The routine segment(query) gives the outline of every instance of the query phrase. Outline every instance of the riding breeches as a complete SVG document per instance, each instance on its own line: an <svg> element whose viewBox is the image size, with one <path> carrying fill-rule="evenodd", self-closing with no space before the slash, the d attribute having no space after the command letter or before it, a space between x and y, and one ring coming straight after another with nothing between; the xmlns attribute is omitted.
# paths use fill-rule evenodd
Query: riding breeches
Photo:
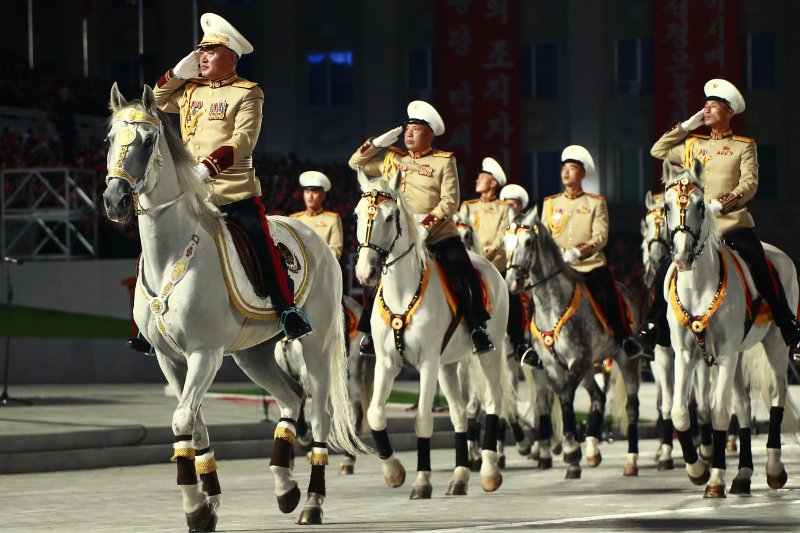
<svg viewBox="0 0 800 533"><path fill-rule="evenodd" d="M376 285L368 286L363 287L363 308L357 327L358 331L368 334L371 334L371 327L370 322L378 287L377 283Z"/></svg>
<svg viewBox="0 0 800 533"><path fill-rule="evenodd" d="M472 264L464 244L457 235L428 246L444 271L448 281L456 293L460 313L467 318L470 327L485 326L485 322L489 320L490 316L483 305L482 290L478 272Z"/></svg>
<svg viewBox="0 0 800 533"><path fill-rule="evenodd" d="M787 302L782 285L777 273L768 262L762 245L752 228L738 228L723 235L722 239L728 246L738 252L747 263L751 270L753 280L759 293L769 305L772 311L774 322L782 331L794 321L795 316Z"/></svg>
<svg viewBox="0 0 800 533"><path fill-rule="evenodd" d="M293 287L286 266L281 257L280 252L275 245L269 231L264 207L259 197L253 197L220 206L220 209L245 232L257 254L261 265L266 290L276 308L283 309L294 305Z"/></svg>
<svg viewBox="0 0 800 533"><path fill-rule="evenodd" d="M669 325L667 319L667 303L663 296L665 279L667 271L671 263L668 259L661 263L656 272L651 290L650 306L645 321L657 325L657 334L656 343L661 346L670 347Z"/></svg>
<svg viewBox="0 0 800 533"><path fill-rule="evenodd" d="M523 315L522 293L514 294L509 291L509 312L507 328L507 333L511 341L514 345L518 346L526 342L525 335L525 322Z"/></svg>
<svg viewBox="0 0 800 533"><path fill-rule="evenodd" d="M613 276L607 266L603 265L585 273L584 276L587 288L601 308L612 331L615 339L620 343L631 334L626 315L624 301L616 286Z"/></svg>

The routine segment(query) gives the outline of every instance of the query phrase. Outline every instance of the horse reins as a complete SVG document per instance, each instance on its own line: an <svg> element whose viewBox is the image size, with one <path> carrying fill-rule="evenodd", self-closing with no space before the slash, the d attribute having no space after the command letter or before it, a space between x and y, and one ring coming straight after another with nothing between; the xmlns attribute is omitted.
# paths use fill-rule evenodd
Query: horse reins
<svg viewBox="0 0 800 533"><path fill-rule="evenodd" d="M670 232L669 237L671 243L674 243L674 237L680 232L684 232L690 235L694 241L691 252L694 257L698 257L703 250L705 245L705 239L701 240L700 236L702 229L702 222L705 217L705 209L700 209L701 224L695 232L686 225L686 214L687 208L690 202L690 195L694 190L699 190L698 186L690 182L688 178L683 178L669 186L667 190L676 190L678 193L677 204L679 209L680 219L680 225L674 228L668 228Z"/></svg>
<svg viewBox="0 0 800 533"><path fill-rule="evenodd" d="M553 272L547 275L543 278L529 285L524 285L524 290L529 290L552 279L562 272L563 269L559 267ZM539 234L538 227L534 226L528 226L524 225L512 224L507 231L507 233L517 234L521 231L533 231L538 236ZM506 270L518 270L527 276L528 267L526 265L512 264L513 252L507 261Z"/></svg>
<svg viewBox="0 0 800 533"><path fill-rule="evenodd" d="M367 221L366 233L364 242L359 242L356 252L360 252L362 248L368 248L377 252L381 258L381 264L384 275L389 268L413 250L413 242L407 250L391 261L386 262L402 233L399 212L395 221L396 231L394 238L387 249L381 247L370 242L374 224L378 211L379 205L388 200L397 201L396 197L386 192L375 190L360 195L362 198L367 199L368 203L366 211Z"/></svg>

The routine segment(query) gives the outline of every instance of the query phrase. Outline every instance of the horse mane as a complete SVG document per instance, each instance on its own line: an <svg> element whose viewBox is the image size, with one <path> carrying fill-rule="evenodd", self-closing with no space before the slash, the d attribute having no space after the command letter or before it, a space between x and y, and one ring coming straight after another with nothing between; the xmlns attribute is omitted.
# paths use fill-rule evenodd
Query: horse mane
<svg viewBox="0 0 800 533"><path fill-rule="evenodd" d="M414 252L419 257L424 259L426 249L420 233L417 228L418 224L411 211L408 207L403 196L400 192L393 190L386 178L371 178L370 184L373 188L379 191L390 195L396 199L396 202L400 208L400 212L403 217L403 222Z"/></svg>
<svg viewBox="0 0 800 533"><path fill-rule="evenodd" d="M540 245L540 253L549 255L553 260L556 266L571 282L576 283L583 280L582 275L570 267L563 260L561 250L552 237L549 231L546 227L540 220L536 219L533 223L537 229L538 241Z"/></svg>
<svg viewBox="0 0 800 533"><path fill-rule="evenodd" d="M697 176L693 170L688 168L683 168L676 173L672 173L671 176L662 175L661 180L665 190L685 177L689 182L697 187L701 192L705 190L703 182L701 177ZM722 240L720 231L715 216L709 209L710 202L706 202L704 197L703 203L705 211L704 221L708 232L708 238L715 247L719 247Z"/></svg>
<svg viewBox="0 0 800 533"><path fill-rule="evenodd" d="M201 181L196 175L194 158L186 148L182 139L174 127L168 114L160 109L155 109L156 113L163 127L164 137L175 167L179 189L183 192L187 207L192 216L197 220L206 231L213 235L220 230L217 221L219 217L217 212L208 202L213 192L212 186ZM133 107L143 112L150 113L144 106L141 100L130 100L124 108ZM108 121L110 126L114 116Z"/></svg>

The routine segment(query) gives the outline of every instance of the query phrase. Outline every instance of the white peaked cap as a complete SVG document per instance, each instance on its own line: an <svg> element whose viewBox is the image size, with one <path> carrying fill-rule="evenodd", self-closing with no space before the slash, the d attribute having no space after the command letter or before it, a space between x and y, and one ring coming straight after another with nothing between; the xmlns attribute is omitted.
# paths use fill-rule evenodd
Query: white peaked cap
<svg viewBox="0 0 800 533"><path fill-rule="evenodd" d="M420 120L425 122L430 126L433 131L435 136L441 136L445 131L444 123L441 117L434 107L425 101L417 100L411 102L408 106L407 111L409 120Z"/></svg>
<svg viewBox="0 0 800 533"><path fill-rule="evenodd" d="M481 171L484 172L490 173L501 187L505 186L507 182L506 176L502 168L498 162L494 159L490 157L485 157L482 162Z"/></svg>
<svg viewBox="0 0 800 533"><path fill-rule="evenodd" d="M721 99L725 101L733 110L735 114L743 113L746 107L744 99L739 90L731 83L723 79L712 79L707 82L704 87L704 91L706 98Z"/></svg>
<svg viewBox="0 0 800 533"><path fill-rule="evenodd" d="M527 191L522 186L515 184L510 184L503 187L500 193L499 198L503 200L515 199L520 201L522 205L522 209L525 210L529 202L529 197Z"/></svg>
<svg viewBox="0 0 800 533"><path fill-rule="evenodd" d="M331 189L331 183L328 177L319 171L305 171L299 175L299 181L302 188L321 188L326 192Z"/></svg>
<svg viewBox="0 0 800 533"><path fill-rule="evenodd" d="M578 145L569 145L563 151L561 157L562 164L570 160L579 162L584 166L586 176L590 176L594 174L595 170L595 165L592 157L589 152L585 147Z"/></svg>
<svg viewBox="0 0 800 533"><path fill-rule="evenodd" d="M248 40L243 37L230 23L220 16L213 13L206 13L201 16L201 26L204 33L203 37L198 47L218 45L222 45L232 50L239 56L253 52L253 47Z"/></svg>

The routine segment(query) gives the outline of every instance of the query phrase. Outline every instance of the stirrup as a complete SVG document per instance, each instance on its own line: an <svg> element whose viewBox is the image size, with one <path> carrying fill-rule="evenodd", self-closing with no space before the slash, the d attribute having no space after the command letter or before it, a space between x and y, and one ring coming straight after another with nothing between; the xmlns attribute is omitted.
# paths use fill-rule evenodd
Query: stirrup
<svg viewBox="0 0 800 533"><path fill-rule="evenodd" d="M365 334L360 343L359 350L361 356L371 357L375 357L376 353L372 335L368 334Z"/></svg>
<svg viewBox="0 0 800 533"><path fill-rule="evenodd" d="M536 352L532 347L528 346L526 350L522 354L520 360L520 366L526 365L535 368L544 369L544 365L543 362Z"/></svg>
<svg viewBox="0 0 800 533"><path fill-rule="evenodd" d="M129 338L127 341L128 347L138 352L146 354L146 355L155 356L155 351L152 345L142 336L141 332L139 332L136 337Z"/></svg>
<svg viewBox="0 0 800 533"><path fill-rule="evenodd" d="M654 360L654 352L658 336L658 326L650 322L646 322L640 329L633 340L638 344L638 347L643 355Z"/></svg>
<svg viewBox="0 0 800 533"><path fill-rule="evenodd" d="M481 354L490 352L495 350L495 347L490 337L484 327L476 327L471 334L471 338L473 346L473 353L480 355Z"/></svg>
<svg viewBox="0 0 800 533"><path fill-rule="evenodd" d="M280 327L285 337L289 340L297 340L309 334L314 330L308 319L307 315L302 310L295 306L290 306L283 310L280 317Z"/></svg>

